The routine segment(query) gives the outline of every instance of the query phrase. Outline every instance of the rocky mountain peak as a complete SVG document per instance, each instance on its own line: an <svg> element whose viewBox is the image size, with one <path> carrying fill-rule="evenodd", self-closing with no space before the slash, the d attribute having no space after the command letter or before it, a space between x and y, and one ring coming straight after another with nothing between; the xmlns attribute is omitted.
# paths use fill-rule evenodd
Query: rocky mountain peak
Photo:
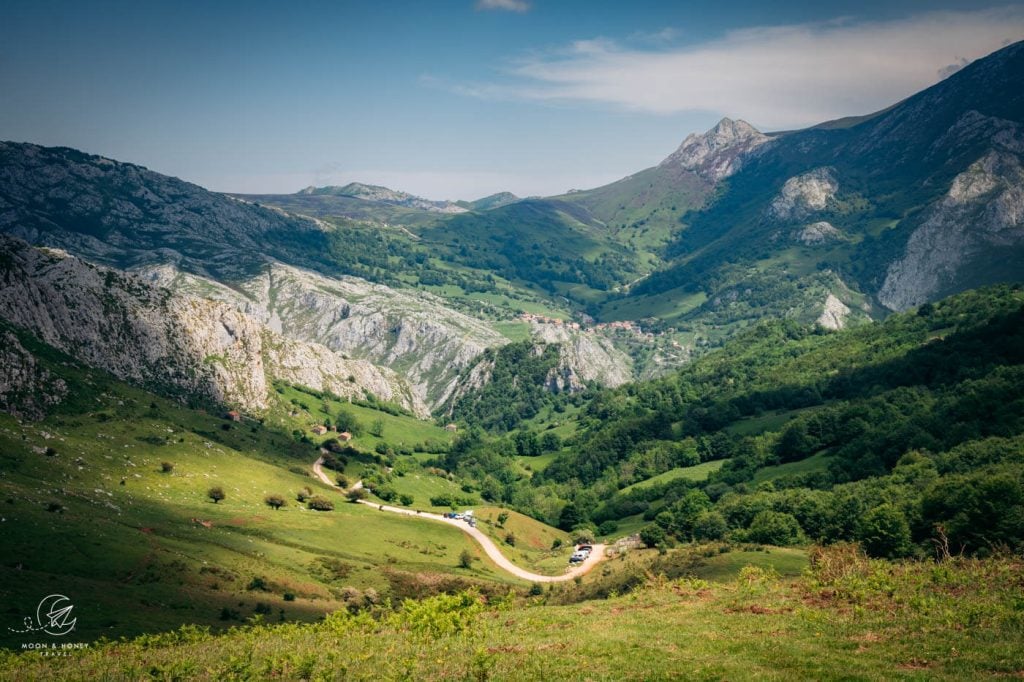
<svg viewBox="0 0 1024 682"><path fill-rule="evenodd" d="M745 121L723 118L719 123L703 134L690 134L675 152L662 162L661 166L675 166L692 171L712 183L735 174L754 151L771 139Z"/></svg>

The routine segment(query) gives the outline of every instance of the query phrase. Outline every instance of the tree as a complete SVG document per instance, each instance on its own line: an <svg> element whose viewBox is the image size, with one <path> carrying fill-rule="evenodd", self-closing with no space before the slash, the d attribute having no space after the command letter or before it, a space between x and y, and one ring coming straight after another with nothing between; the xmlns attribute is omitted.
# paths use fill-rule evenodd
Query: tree
<svg viewBox="0 0 1024 682"><path fill-rule="evenodd" d="M586 520L574 502L570 502L561 510L558 526L561 530L570 531L575 527Z"/></svg>
<svg viewBox="0 0 1024 682"><path fill-rule="evenodd" d="M601 523L598 527L597 531L599 535L604 536L610 535L616 532L619 526L617 521L613 520L608 520Z"/></svg>
<svg viewBox="0 0 1024 682"><path fill-rule="evenodd" d="M282 507L286 505L284 497L276 494L270 494L272 495L267 495L264 499L265 504L273 509L278 510Z"/></svg>
<svg viewBox="0 0 1024 682"><path fill-rule="evenodd" d="M218 486L209 488L207 495L215 504L227 497L222 487Z"/></svg>
<svg viewBox="0 0 1024 682"><path fill-rule="evenodd" d="M666 535L665 530L661 527L657 525L649 525L641 530L639 535L642 542L648 547L655 547L664 542Z"/></svg>
<svg viewBox="0 0 1024 682"><path fill-rule="evenodd" d="M504 540L507 545L515 547L516 543L516 537L514 533L510 532L506 534Z"/></svg>
<svg viewBox="0 0 1024 682"><path fill-rule="evenodd" d="M782 546L793 544L800 539L801 531L798 521L791 514L767 510L758 513L753 519L748 530L748 539L753 542Z"/></svg>
<svg viewBox="0 0 1024 682"><path fill-rule="evenodd" d="M505 524L509 517L509 512L503 511L498 515L497 520L498 526L503 528Z"/></svg>
<svg viewBox="0 0 1024 682"><path fill-rule="evenodd" d="M545 452L553 452L561 449L562 445L561 439L557 434L552 431L547 431L541 436L540 443L541 449Z"/></svg>
<svg viewBox="0 0 1024 682"><path fill-rule="evenodd" d="M716 511L703 511L694 519L693 530L693 534L695 539L703 541L712 540L719 540L724 537L728 529L727 523L722 515Z"/></svg>
<svg viewBox="0 0 1024 682"><path fill-rule="evenodd" d="M367 495L366 491L362 488L352 488L346 492L346 497L350 502L355 503L365 499Z"/></svg>
<svg viewBox="0 0 1024 682"><path fill-rule="evenodd" d="M472 568L472 563L474 558L472 554L469 550L463 549L460 555L459 567L467 569Z"/></svg>
<svg viewBox="0 0 1024 682"><path fill-rule="evenodd" d="M384 433L384 423L382 419L378 418L373 421L369 430L372 435L379 438L383 437Z"/></svg>
<svg viewBox="0 0 1024 682"><path fill-rule="evenodd" d="M896 558L906 556L911 549L911 534L909 525L902 511L890 503L885 503L870 510L862 517L857 529L857 538L869 555L882 558Z"/></svg>
<svg viewBox="0 0 1024 682"><path fill-rule="evenodd" d="M362 424L352 412L345 408L340 408L335 418L336 427L340 433L346 431L356 436L362 435L363 430Z"/></svg>

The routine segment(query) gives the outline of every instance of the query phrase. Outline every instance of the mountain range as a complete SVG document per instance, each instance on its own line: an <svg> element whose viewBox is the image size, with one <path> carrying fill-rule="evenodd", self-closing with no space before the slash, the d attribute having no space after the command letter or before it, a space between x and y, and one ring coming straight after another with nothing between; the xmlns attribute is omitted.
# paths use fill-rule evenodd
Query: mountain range
<svg viewBox="0 0 1024 682"><path fill-rule="evenodd" d="M329 366L360 360L381 368L362 388L423 415L472 388L459 382L488 373L473 370L485 350L525 337L562 347L561 379L551 386L611 385L666 372L764 318L788 318L833 329L878 318L976 286L1024 278L1024 96L1018 86L1024 73L1024 43L1016 43L879 113L830 122L800 131L764 134L742 120L724 119L707 133L690 135L662 163L606 186L554 197L521 199L506 192L473 202L434 201L378 186L311 187L291 195L222 195L140 167L68 149L0 142L0 222L7 261L80 263L132 274L121 294L136 292L146 311L153 296L186 296L190 306L173 305L175 315L205 299L228 305L258 327L255 336L286 340L332 354ZM73 340L47 336L48 321L19 318L12 306L4 317L36 331L53 344L136 379L153 381L87 349L107 332ZM259 408L258 389L209 389L211 398L247 397L239 404ZM42 292L48 269L21 268L16 275ZM49 311L73 308L50 288L40 300ZM63 251L26 256L25 243ZM623 321L637 325L628 334L611 324ZM74 287L94 285L76 276Z"/></svg>

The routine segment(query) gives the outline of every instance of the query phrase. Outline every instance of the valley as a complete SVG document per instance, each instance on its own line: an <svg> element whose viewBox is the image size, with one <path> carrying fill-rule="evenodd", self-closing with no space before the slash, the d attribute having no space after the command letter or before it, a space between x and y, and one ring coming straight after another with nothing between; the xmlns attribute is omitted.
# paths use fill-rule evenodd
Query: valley
<svg viewBox="0 0 1024 682"><path fill-rule="evenodd" d="M505 191L474 200L437 200L367 182L313 185L291 194L218 192L136 165L64 147L0 141L0 591L6 620L0 631L0 679L969 679L1020 675L1024 662L1024 245L1024 43L1016 41L873 114L772 133L731 117L690 136L658 164L596 188L527 198ZM78 620L61 643L83 646L67 657L25 643L46 634L39 599L47 594L73 601Z"/></svg>

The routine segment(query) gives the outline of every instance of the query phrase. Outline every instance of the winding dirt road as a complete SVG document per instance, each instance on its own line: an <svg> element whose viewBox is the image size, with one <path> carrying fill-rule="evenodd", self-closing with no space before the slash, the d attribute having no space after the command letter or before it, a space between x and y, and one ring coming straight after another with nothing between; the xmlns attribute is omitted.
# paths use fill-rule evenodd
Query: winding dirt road
<svg viewBox="0 0 1024 682"><path fill-rule="evenodd" d="M517 566L507 559L491 539L477 528L471 527L464 521L447 518L435 513L423 512L370 502L362 499L360 503L375 507L385 511L418 518L423 518L448 524L458 528L476 541L490 558L502 569L515 576L528 581L539 583L562 582L586 574L605 558L605 545L595 544L589 557L582 563L568 570L561 576L550 576L532 573ZM323 469L323 458L319 457L313 465L313 471L320 480L327 485L340 491L340 487L335 484ZM358 481L353 487L362 487L362 482Z"/></svg>

